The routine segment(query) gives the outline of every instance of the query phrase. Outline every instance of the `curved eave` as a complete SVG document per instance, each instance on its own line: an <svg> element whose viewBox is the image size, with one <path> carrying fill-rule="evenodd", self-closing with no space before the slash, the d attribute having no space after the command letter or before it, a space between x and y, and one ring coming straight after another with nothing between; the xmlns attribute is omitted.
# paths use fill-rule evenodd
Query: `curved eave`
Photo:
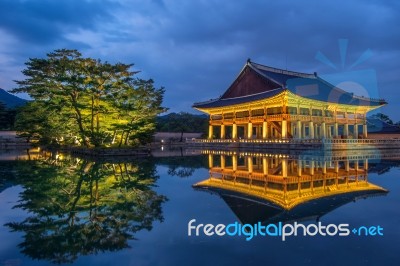
<svg viewBox="0 0 400 266"><path fill-rule="evenodd" d="M292 101L298 103L303 103L307 101L311 101L320 106L339 106L345 109L361 109L369 111L376 109L383 106L387 104L386 102L374 101L373 102L369 101L356 102L356 100L348 102L332 101L324 101L320 99L316 99L312 97L300 96L293 92L289 90L288 93L288 104Z"/></svg>
<svg viewBox="0 0 400 266"><path fill-rule="evenodd" d="M352 106L360 106L369 107L375 109L388 103L382 99L373 99L365 97L357 96L333 85L323 79L319 77L313 78L294 78L286 80L286 88L292 93L300 97L308 99L332 104L336 104Z"/></svg>
<svg viewBox="0 0 400 266"><path fill-rule="evenodd" d="M234 98L222 99L221 98L202 103L195 103L192 107L198 110L204 111L205 110L214 108L218 108L222 107L239 105L245 103L249 103L259 101L276 96L285 91L285 90L281 88L277 88L277 89L260 93L247 96Z"/></svg>
<svg viewBox="0 0 400 266"><path fill-rule="evenodd" d="M368 196L370 194L384 194L388 193L388 190L373 184L367 183L368 186L356 186L346 189L327 191L322 194L315 194L297 198L289 200L283 198L276 197L272 197L275 195L260 192L260 191L237 186L226 183L218 182L209 179L199 182L192 186L195 188L201 188L207 190L222 190L228 192L230 191L235 193L239 193L264 200L270 202L279 206L287 210L293 209L295 207L304 203L315 200L332 196L352 193L356 193L365 192L364 196Z"/></svg>

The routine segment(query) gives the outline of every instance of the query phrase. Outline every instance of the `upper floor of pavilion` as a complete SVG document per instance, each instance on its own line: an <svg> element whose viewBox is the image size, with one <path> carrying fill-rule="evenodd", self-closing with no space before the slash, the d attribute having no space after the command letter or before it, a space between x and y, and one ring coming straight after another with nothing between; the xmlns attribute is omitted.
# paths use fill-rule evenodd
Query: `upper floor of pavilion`
<svg viewBox="0 0 400 266"><path fill-rule="evenodd" d="M193 107L201 111L212 113L216 110L224 109L235 106L239 108L244 105L255 102L259 103L267 99L278 98L279 95L285 95L281 98L286 102L282 103L287 106L295 106L301 103L306 103L310 105L325 105L327 109L333 110L338 106L349 109L361 108L364 113L371 110L379 107L388 103L383 99L374 99L362 96L357 96L333 85L320 77L316 73L310 74L284 70L263 65L253 62L249 59L244 66L234 81L224 93L219 98L204 102L195 103Z"/></svg>

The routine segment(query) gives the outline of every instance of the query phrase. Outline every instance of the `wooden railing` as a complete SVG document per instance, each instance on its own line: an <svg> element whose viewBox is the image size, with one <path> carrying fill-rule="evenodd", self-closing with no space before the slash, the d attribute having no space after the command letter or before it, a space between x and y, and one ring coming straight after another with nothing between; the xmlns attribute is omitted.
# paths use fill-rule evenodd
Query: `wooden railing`
<svg viewBox="0 0 400 266"><path fill-rule="evenodd" d="M298 144L312 143L329 144L386 144L390 145L391 144L400 145L400 139L187 139L186 142L189 143L251 143L255 144L260 143L260 144L264 143Z"/></svg>
<svg viewBox="0 0 400 266"><path fill-rule="evenodd" d="M227 122L246 123L250 121L253 122L261 122L265 119L268 121L280 121L284 120L293 121L298 121L307 122L312 121L315 123L323 123L321 122L330 123L334 123L336 122L342 124L349 123L347 124L363 123L363 118L355 117L339 117L317 116L308 115L292 114L272 114L266 116L262 115L254 116L243 117L215 118L210 121L217 123Z"/></svg>

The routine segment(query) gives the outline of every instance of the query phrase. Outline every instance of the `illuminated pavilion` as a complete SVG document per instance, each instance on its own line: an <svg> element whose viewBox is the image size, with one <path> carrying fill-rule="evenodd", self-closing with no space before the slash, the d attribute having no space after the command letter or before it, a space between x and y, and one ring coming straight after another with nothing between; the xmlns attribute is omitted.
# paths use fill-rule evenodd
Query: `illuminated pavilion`
<svg viewBox="0 0 400 266"><path fill-rule="evenodd" d="M205 102L195 103L192 107L210 115L208 139L335 139L339 138L348 139L367 138L367 129L366 118L367 112L386 104L385 100L379 99L373 99L355 95L336 87L319 77L316 73L308 74L284 70L270 67L255 63L248 60L237 77L229 88L219 98Z"/></svg>

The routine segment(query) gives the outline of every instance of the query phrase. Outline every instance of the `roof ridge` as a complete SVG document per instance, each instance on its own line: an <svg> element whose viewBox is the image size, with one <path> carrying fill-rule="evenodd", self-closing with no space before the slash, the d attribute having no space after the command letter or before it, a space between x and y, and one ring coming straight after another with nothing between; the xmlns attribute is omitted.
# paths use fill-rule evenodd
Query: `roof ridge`
<svg viewBox="0 0 400 266"><path fill-rule="evenodd" d="M241 98L244 98L253 96L262 94L278 90L282 89L283 91L283 88L279 87L278 88L270 90L257 93L256 93L240 96L228 98L220 98L221 101L226 100Z"/></svg>
<svg viewBox="0 0 400 266"><path fill-rule="evenodd" d="M316 77L316 73L312 74L299 72L286 70L281 69L273 67L267 66L257 63L250 61L249 61L246 63L252 65L255 67L262 70L271 71L271 72L283 74L296 76L306 78L314 78Z"/></svg>

